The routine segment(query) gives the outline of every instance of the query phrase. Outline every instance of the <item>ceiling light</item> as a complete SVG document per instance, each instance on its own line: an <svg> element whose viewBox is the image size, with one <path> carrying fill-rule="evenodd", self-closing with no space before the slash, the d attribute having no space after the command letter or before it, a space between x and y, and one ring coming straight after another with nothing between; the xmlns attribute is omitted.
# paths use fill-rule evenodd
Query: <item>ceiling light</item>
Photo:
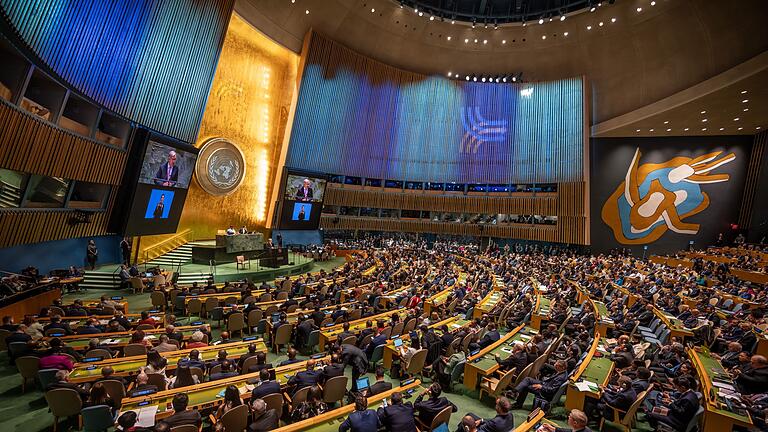
<svg viewBox="0 0 768 432"><path fill-rule="evenodd" d="M707 112L704 110L703 110L699 113L704 114Z"/></svg>
<svg viewBox="0 0 768 432"><path fill-rule="evenodd" d="M594 6L590 8L590 12L594 12L596 10L596 6L595 8Z"/></svg>
<svg viewBox="0 0 768 432"><path fill-rule="evenodd" d="M747 92L748 91L745 90L741 91L741 94L746 94Z"/></svg>
<svg viewBox="0 0 768 432"><path fill-rule="evenodd" d="M452 76L452 72L449 71L447 75L449 76L447 77L451 77Z"/></svg>
<svg viewBox="0 0 768 432"><path fill-rule="evenodd" d="M482 82L486 82L486 77L483 76L481 79Z"/></svg>
<svg viewBox="0 0 768 432"><path fill-rule="evenodd" d="M743 130L743 127L738 127L738 130Z"/></svg>
<svg viewBox="0 0 768 432"><path fill-rule="evenodd" d="M506 40L502 40L502 44L506 44Z"/></svg>
<svg viewBox="0 0 768 432"><path fill-rule="evenodd" d="M470 76L468 75L465 77L467 82L468 81L470 80Z"/></svg>
<svg viewBox="0 0 768 432"><path fill-rule="evenodd" d="M589 24L586 28L588 29L586 30L591 30L592 28L591 24L590 26Z"/></svg>
<svg viewBox="0 0 768 432"><path fill-rule="evenodd" d="M642 8L640 7L639 6L636 10L638 13L642 11Z"/></svg>
<svg viewBox="0 0 768 432"><path fill-rule="evenodd" d="M419 17L423 16L423 12L418 12L418 16L421 16Z"/></svg>
<svg viewBox="0 0 768 432"><path fill-rule="evenodd" d="M416 13L420 12L419 11L417 6L415 9L414 7L414 12Z"/></svg>
<svg viewBox="0 0 768 432"><path fill-rule="evenodd" d="M722 127L718 130L722 131L726 128Z"/></svg>
<svg viewBox="0 0 768 432"><path fill-rule="evenodd" d="M746 108L742 110L745 112L749 111L749 108Z"/></svg>
<svg viewBox="0 0 768 432"><path fill-rule="evenodd" d="M375 13L375 8L372 8L371 11L371 13Z"/></svg>
<svg viewBox="0 0 768 432"><path fill-rule="evenodd" d="M434 17L432 14L430 17L430 21L434 21Z"/></svg>
<svg viewBox="0 0 768 432"><path fill-rule="evenodd" d="M667 131L668 132L669 132L673 129L669 128L665 130Z"/></svg>
<svg viewBox="0 0 768 432"><path fill-rule="evenodd" d="M309 9L305 10L305 14L309 14L311 12L308 10Z"/></svg>
<svg viewBox="0 0 768 432"><path fill-rule="evenodd" d="M291 0L291 3L294 4L296 0Z"/></svg>
<svg viewBox="0 0 768 432"><path fill-rule="evenodd" d="M565 15L561 15L560 20L560 21L564 21L566 18L566 16Z"/></svg>
<svg viewBox="0 0 768 432"><path fill-rule="evenodd" d="M478 43L478 39L474 39L474 43Z"/></svg>
<svg viewBox="0 0 768 432"><path fill-rule="evenodd" d="M664 121L664 124L668 124L670 122L668 121Z"/></svg>
<svg viewBox="0 0 768 432"><path fill-rule="evenodd" d="M732 120L736 121L739 121L740 119L741 118L737 117Z"/></svg>
<svg viewBox="0 0 768 432"><path fill-rule="evenodd" d="M755 128L757 129L755 130L759 130L762 128L759 126Z"/></svg>
<svg viewBox="0 0 768 432"><path fill-rule="evenodd" d="M706 122L709 120L705 118L706 119L702 119L702 122Z"/></svg>
<svg viewBox="0 0 768 432"><path fill-rule="evenodd" d="M470 42L468 41L470 40L465 38L464 41L466 43Z"/></svg>
<svg viewBox="0 0 768 432"><path fill-rule="evenodd" d="M476 82L477 81L477 77L475 77L477 76L473 77L473 82Z"/></svg>
<svg viewBox="0 0 768 432"><path fill-rule="evenodd" d="M703 130L701 131L705 131L708 129L705 127L701 129Z"/></svg>
<svg viewBox="0 0 768 432"><path fill-rule="evenodd" d="M487 42L487 38L486 40L483 40L483 44L487 44L488 40Z"/></svg>
<svg viewBox="0 0 768 432"><path fill-rule="evenodd" d="M542 38L543 40L546 39L546 35L542 35Z"/></svg>
<svg viewBox="0 0 768 432"><path fill-rule="evenodd" d="M746 103L750 100L747 99L745 99L741 101L743 102L741 103Z"/></svg>
<svg viewBox="0 0 768 432"><path fill-rule="evenodd" d="M603 21L599 22L599 26L603 26L605 24L602 22Z"/></svg>
<svg viewBox="0 0 768 432"><path fill-rule="evenodd" d="M648 130L651 132L652 132L655 130L652 128Z"/></svg>
<svg viewBox="0 0 768 432"><path fill-rule="evenodd" d="M690 129L688 128L684 128L684 131L688 131Z"/></svg>
<svg viewBox="0 0 768 432"><path fill-rule="evenodd" d="M611 17L611 22L614 23L618 20L614 17L612 19Z"/></svg>
<svg viewBox="0 0 768 432"><path fill-rule="evenodd" d="M566 37L567 37L569 33L569 31L568 33L567 31L562 34Z"/></svg>
<svg viewBox="0 0 768 432"><path fill-rule="evenodd" d="M540 18L538 22L539 24L543 24L544 23L544 19L542 18Z"/></svg>
<svg viewBox="0 0 768 432"><path fill-rule="evenodd" d="M507 81L507 80L506 76L502 78L502 82L506 83Z"/></svg>
<svg viewBox="0 0 768 432"><path fill-rule="evenodd" d="M447 40L449 41L453 38L451 36L447 36Z"/></svg>
<svg viewBox="0 0 768 432"><path fill-rule="evenodd" d="M651 1L650 4L651 6L655 6L656 2L655 1Z"/></svg>
<svg viewBox="0 0 768 432"><path fill-rule="evenodd" d="M641 132L641 129L637 129L636 132Z"/></svg>
<svg viewBox="0 0 768 432"><path fill-rule="evenodd" d="M515 83L517 79L514 75L512 78L513 83L514 81Z"/></svg>

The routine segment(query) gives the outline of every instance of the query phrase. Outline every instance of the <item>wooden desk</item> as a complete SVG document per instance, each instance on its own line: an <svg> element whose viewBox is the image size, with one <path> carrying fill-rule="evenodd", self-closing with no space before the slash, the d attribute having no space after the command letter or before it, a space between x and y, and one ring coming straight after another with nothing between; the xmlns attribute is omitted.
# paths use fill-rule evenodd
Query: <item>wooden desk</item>
<svg viewBox="0 0 768 432"><path fill-rule="evenodd" d="M397 313L401 319L405 317L409 310L406 308L400 308L369 317L363 318L349 322L349 330L353 333L358 333L367 327L367 321L371 321L375 327L378 319L386 320ZM319 340L319 351L325 351L326 344L334 340L339 333L343 332L343 324L337 324L325 328L321 330Z"/></svg>
<svg viewBox="0 0 768 432"><path fill-rule="evenodd" d="M600 351L603 356L599 357L594 356L600 345L604 345L605 341L597 335L587 355L577 371L569 381L566 391L566 397L565 406L566 410L578 409L583 411L586 398L600 399L600 394L599 389L593 385L589 391L583 392L576 388L575 383L583 381L587 381L600 385L607 385L610 376L614 367L614 363L609 359L609 354L604 351Z"/></svg>
<svg viewBox="0 0 768 432"><path fill-rule="evenodd" d="M680 343L683 343L685 337L689 337L693 336L693 332L685 326L681 320L659 309L654 306L653 309L656 316L667 326L670 331L670 337L676 337Z"/></svg>
<svg viewBox="0 0 768 432"><path fill-rule="evenodd" d="M103 333L65 336L59 337L68 346L76 350L87 350L91 339L96 338L100 339L102 342L108 338L117 341L111 344L105 344L110 348L121 348L128 344L131 338L132 332L127 331L125 332ZM200 325L193 326L182 326L174 328L183 334L185 340L189 339L193 333L201 327ZM157 337L165 332L164 327L159 329L149 330L144 331L145 335L154 337L153 342L157 342ZM47 336L44 340L51 340Z"/></svg>
<svg viewBox="0 0 768 432"><path fill-rule="evenodd" d="M114 315L92 315L88 316L72 317L67 316L61 317L61 323L67 323L73 330L80 326L84 325L88 319L95 319L99 321L99 324L104 325L108 324L114 317ZM154 310L155 311L149 311L150 317L155 319L160 325L165 325L165 313ZM141 314L124 314L123 316L127 319L132 327L136 327L141 319ZM44 326L50 322L50 317L38 317L37 320Z"/></svg>
<svg viewBox="0 0 768 432"><path fill-rule="evenodd" d="M111 366L114 370L114 376L131 376L139 372L140 368L146 365L146 355L139 356L125 357L108 359L96 362L84 363L76 363L69 377L70 382L80 383L93 381L101 377L101 368ZM245 341L214 345L202 348L194 348L200 352L200 359L205 362L216 358L220 350L226 350L229 359L238 359L242 355L248 352L249 345L254 342L257 346L257 352L268 352L268 350L262 338L250 341ZM174 370L179 360L187 357L192 349L181 350L161 353L161 357L168 359L167 370Z"/></svg>
<svg viewBox="0 0 768 432"><path fill-rule="evenodd" d="M298 432L302 431L323 432L337 432L340 426L343 422L355 409L355 404L348 404L339 408L332 410L320 415L276 429L275 432ZM412 401L420 392L424 391L419 380L415 380L407 384L393 389L367 398L368 402L368 409L376 411L381 404L382 399L390 399L392 394L396 392L401 392L404 396L404 401Z"/></svg>
<svg viewBox="0 0 768 432"><path fill-rule="evenodd" d="M532 328L539 330L541 329L541 323L548 318L550 310L550 299L546 298L542 294L538 294L536 304L532 313L530 323Z"/></svg>
<svg viewBox="0 0 768 432"><path fill-rule="evenodd" d="M548 423L553 425L558 426L552 422L547 420L544 418L546 413L542 410L539 410L535 416L529 420L526 417L526 421L516 427L512 432L535 432L536 426L542 423Z"/></svg>
<svg viewBox="0 0 768 432"><path fill-rule="evenodd" d="M102 308L100 299L93 300L91 299L83 299L82 302L84 308L88 310L96 310ZM128 301L123 299L119 295L114 297L120 297L120 300L113 300L112 298L108 299L116 303L116 309L121 311L124 313L129 313L129 308ZM64 303L61 305L65 308L74 304L74 301L69 303Z"/></svg>
<svg viewBox="0 0 768 432"><path fill-rule="evenodd" d="M501 291L491 290L474 308L473 314L473 318L479 318L493 310L497 303L502 299L503 295Z"/></svg>
<svg viewBox="0 0 768 432"><path fill-rule="evenodd" d="M534 335L538 333L538 331L529 327L524 329L524 323L504 334L498 341L483 349L478 353L469 357L466 362L464 376L464 386L471 390L474 390L483 376L489 376L499 369L499 365L495 358L496 355L505 360L511 353L511 347L515 341L520 341L527 342Z"/></svg>
<svg viewBox="0 0 768 432"><path fill-rule="evenodd" d="M0 307L0 316L9 316L13 317L15 322L22 322L25 316L30 315L38 314L43 307L50 306L54 300L61 298L62 292L60 287L36 287L32 289L40 292L34 293L28 293L22 292L6 298L6 306Z"/></svg>

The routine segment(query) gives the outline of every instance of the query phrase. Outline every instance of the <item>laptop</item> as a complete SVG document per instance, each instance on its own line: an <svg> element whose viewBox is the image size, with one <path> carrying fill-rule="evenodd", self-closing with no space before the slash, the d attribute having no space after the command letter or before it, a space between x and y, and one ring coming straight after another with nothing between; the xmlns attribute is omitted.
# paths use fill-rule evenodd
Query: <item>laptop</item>
<svg viewBox="0 0 768 432"><path fill-rule="evenodd" d="M367 377L362 377L357 380L357 390L360 391L367 389L370 387L369 378Z"/></svg>
<svg viewBox="0 0 768 432"><path fill-rule="evenodd" d="M272 316L272 323L275 324L279 322L280 322L280 313L273 313Z"/></svg>
<svg viewBox="0 0 768 432"><path fill-rule="evenodd" d="M393 340L395 348L398 348L403 345L403 342L401 338L396 338Z"/></svg>

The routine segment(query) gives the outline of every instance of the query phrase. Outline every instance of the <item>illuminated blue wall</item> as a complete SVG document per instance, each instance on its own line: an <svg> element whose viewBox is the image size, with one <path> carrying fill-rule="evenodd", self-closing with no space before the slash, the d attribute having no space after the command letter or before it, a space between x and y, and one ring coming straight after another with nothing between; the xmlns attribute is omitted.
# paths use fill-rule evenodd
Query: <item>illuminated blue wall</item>
<svg viewBox="0 0 768 432"><path fill-rule="evenodd" d="M334 42L314 33L303 74L287 159L287 166L336 174L415 181L500 183L519 182L558 182L583 180L584 140L584 114L582 80L578 78L545 83L527 84L467 82L419 75L392 68L361 56Z"/></svg>
<svg viewBox="0 0 768 432"><path fill-rule="evenodd" d="M18 36L41 60L70 85L106 107L146 126L188 142L195 140L234 0L12 0L0 0L0 12L16 31Z"/></svg>

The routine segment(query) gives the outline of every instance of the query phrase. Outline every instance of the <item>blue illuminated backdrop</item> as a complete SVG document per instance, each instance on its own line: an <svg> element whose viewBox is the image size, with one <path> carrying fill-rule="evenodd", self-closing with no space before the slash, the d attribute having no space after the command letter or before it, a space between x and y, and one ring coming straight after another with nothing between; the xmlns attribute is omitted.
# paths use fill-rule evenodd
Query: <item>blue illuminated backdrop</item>
<svg viewBox="0 0 768 432"><path fill-rule="evenodd" d="M583 85L581 78L529 84L468 82L406 72L371 60L317 34L313 34L302 79L287 159L287 166L344 175L417 181L497 183L582 181L584 160L584 116Z"/></svg>

